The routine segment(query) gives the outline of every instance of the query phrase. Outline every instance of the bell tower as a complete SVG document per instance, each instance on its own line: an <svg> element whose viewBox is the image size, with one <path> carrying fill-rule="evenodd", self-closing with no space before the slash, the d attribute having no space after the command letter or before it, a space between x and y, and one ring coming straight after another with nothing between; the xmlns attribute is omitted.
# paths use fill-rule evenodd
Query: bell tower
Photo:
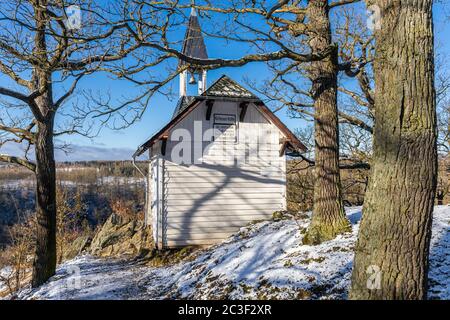
<svg viewBox="0 0 450 320"><path fill-rule="evenodd" d="M198 59L208 59L207 52L200 26L196 10L192 6L189 21L183 44L182 53L187 56ZM199 67L191 67L180 74L180 97L187 96L187 91L188 85L194 85L198 84L198 95L201 95L206 89L207 75L207 71ZM179 66L181 67L187 64L180 59Z"/></svg>

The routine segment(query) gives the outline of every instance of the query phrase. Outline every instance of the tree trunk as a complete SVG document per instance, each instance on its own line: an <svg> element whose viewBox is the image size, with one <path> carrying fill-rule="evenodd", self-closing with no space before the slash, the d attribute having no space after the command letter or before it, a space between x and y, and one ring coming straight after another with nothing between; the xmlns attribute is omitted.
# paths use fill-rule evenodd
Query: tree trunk
<svg viewBox="0 0 450 320"><path fill-rule="evenodd" d="M429 246L430 240L433 204L436 186L437 162L436 137L436 110L434 80L434 67L432 5L432 0L377 0L369 2L378 6L382 15L381 29L376 31L376 56L374 66L376 88L375 103L374 154L372 162L372 172L363 209L363 216L356 248L350 295L351 299L426 299Z"/></svg>
<svg viewBox="0 0 450 320"><path fill-rule="evenodd" d="M36 211L37 219L36 242L36 249L33 270L32 286L36 287L42 284L55 274L56 265L56 183L53 138L53 116L46 122L38 122L38 128L35 147L36 159L36 182L37 186L36 193Z"/></svg>
<svg viewBox="0 0 450 320"><path fill-rule="evenodd" d="M350 230L351 226L345 215L342 197L339 163L339 143L337 97L337 48L331 55L321 61L311 63L310 72L315 111L315 172L314 205L311 223L303 240L304 244L317 244L334 238L339 234ZM318 53L332 46L328 1L324 0L309 1L308 10L311 53Z"/></svg>
<svg viewBox="0 0 450 320"><path fill-rule="evenodd" d="M32 54L43 64L35 67L32 74L33 92L40 93L34 100L39 110L33 111L39 115L37 119L37 128L35 148L36 162L36 214L37 218L36 239L36 248L33 266L32 287L38 287L55 274L57 258L56 247L56 218L57 214L56 201L56 181L53 138L54 120L56 110L53 101L52 82L51 73L47 68L48 54L45 31L49 20L47 8L48 0L40 0L33 4L36 30L34 40L35 47Z"/></svg>

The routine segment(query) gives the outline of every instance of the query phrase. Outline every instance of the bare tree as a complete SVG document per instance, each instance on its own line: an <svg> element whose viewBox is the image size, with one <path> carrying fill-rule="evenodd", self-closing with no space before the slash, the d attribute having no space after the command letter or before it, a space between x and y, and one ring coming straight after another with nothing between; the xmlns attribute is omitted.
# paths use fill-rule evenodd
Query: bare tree
<svg viewBox="0 0 450 320"><path fill-rule="evenodd" d="M372 170L364 205L360 230L356 247L350 299L425 299L427 294L427 277L432 215L436 184L437 155L436 144L436 93L434 83L434 46L432 0L409 1L391 0L373 0L366 3L375 6L382 16L375 34L377 44L374 66L376 90L375 99L374 155L371 164Z"/></svg>
<svg viewBox="0 0 450 320"><path fill-rule="evenodd" d="M212 22L213 26L203 31L209 37L232 42L246 43L255 52L238 59L229 60L223 59L199 59L186 56L177 49L176 43L164 36L162 44L144 41L136 33L135 37L146 47L159 50L187 62L186 67L194 72L195 68L211 69L229 66L234 67L257 61L268 62L277 73L273 81L280 81L286 86L291 86L297 92L302 92L297 83L289 82L284 75L288 73L295 74L298 80L305 78L312 82L312 90L306 93L312 100L311 106L316 124L316 146L315 150L316 180L314 213L310 231L305 238L305 242L316 243L333 238L338 234L349 230L350 225L343 210L340 181L337 94L337 79L339 70L365 79L362 70L367 62L354 55L341 64L338 60L338 49L332 40L329 12L333 9L349 4L359 2L358 0L342 1L309 1L306 5L301 0L279 1L276 5L271 1L223 1L215 3L208 1L200 1L188 3L172 1L144 1L146 8L158 7L162 11L181 11L188 8L194 8L206 15L218 15L217 23ZM342 113L341 119L345 117L345 121L364 125L363 121ZM136 69L140 72L149 67L141 63ZM171 74L175 75L185 70L176 69ZM127 75L134 76L135 71L129 71ZM303 111L306 105L300 104ZM176 25L172 22L166 25ZM144 85L149 83L140 81Z"/></svg>
<svg viewBox="0 0 450 320"><path fill-rule="evenodd" d="M336 46L332 53L326 58L320 61L312 62L308 71L312 86L311 94L314 102L315 144L315 176L313 217L303 240L305 244L317 244L333 238L338 234L345 232L350 229L350 224L345 215L342 196L341 180L339 166L339 143L337 97L338 51ZM307 15L309 20L308 29L309 44L312 52L320 51L325 48L333 46L331 33L331 26L329 14L328 0L312 1L308 2Z"/></svg>
<svg viewBox="0 0 450 320"><path fill-rule="evenodd" d="M339 168L359 169L369 167L369 163L359 161L353 164L347 159L344 165L339 165L339 123L355 126L363 130L369 138L372 131L370 114L373 104L371 81L366 67L370 62L373 45L370 33L364 32L366 28L362 25L360 17L352 10L340 9L340 14L345 13L346 19L335 26L336 32L332 32L330 10L338 6L328 1L310 1L305 9L305 15L300 19L307 19L302 29L298 26L289 32L300 38L299 45L309 47L311 52L322 51L326 48L333 48L329 55L322 60L309 63L300 63L293 61L285 61L269 64L274 77L260 86L253 86L259 92L275 103L290 110L292 116L314 121L315 127L314 160L298 155L315 168L315 197L312 221L303 241L309 244L319 243L333 238L338 234L349 230L350 225L345 216L342 201L342 190ZM359 86L359 92L345 87L343 80L338 87L338 80L340 72L357 79ZM338 108L338 90L356 105L355 110ZM300 76L310 82L309 86L299 81ZM344 4L353 3L349 1ZM359 24L353 22L358 20Z"/></svg>
<svg viewBox="0 0 450 320"><path fill-rule="evenodd" d="M446 60L445 61L446 56L438 56L436 63L441 67L436 72L436 92L437 114L438 142L438 150L440 154L444 155L448 155L450 151L450 94L449 96L450 88L450 82L448 64Z"/></svg>
<svg viewBox="0 0 450 320"><path fill-rule="evenodd" d="M289 49L280 43L277 50L251 53L235 60L211 59L204 61L185 56L178 49L179 41L171 39L170 33L185 21L177 2L129 1L100 3L90 0L34 0L22 1L16 0L1 4L0 47L0 70L12 85L0 87L0 95L4 97L2 112L0 116L0 147L8 143L18 143L26 148L24 157L2 154L0 160L24 166L36 173L37 189L36 209L37 219L36 250L32 286L38 286L54 274L56 265L56 225L54 137L66 134L81 134L88 135L93 127L86 125L87 120L99 119L99 124L117 128L129 125L141 117L152 95L160 90L189 65L201 65L213 68L228 66L240 66L252 61L268 61L288 58L301 62L320 60L328 54L329 49L318 53L298 52ZM97 72L108 72L120 79L127 80L146 88L135 97L116 104L109 95L96 96L88 91L83 94L84 100L69 103L82 79ZM154 75L151 68L182 59L188 63L186 67L176 68L161 75ZM78 10L83 19L81 28L73 27L72 16L68 17L67 9ZM265 18L268 12L253 6L243 12L254 12ZM69 120L55 122L57 114ZM35 161L30 160L29 154L34 152ZM142 74L146 74L146 79L142 81ZM224 13L239 12L232 10Z"/></svg>
<svg viewBox="0 0 450 320"><path fill-rule="evenodd" d="M56 265L56 223L54 137L64 134L89 134L89 127L84 122L83 117L97 109L86 101L69 103L81 79L98 71L109 69L115 63L128 56L140 46L129 34L127 20L130 15L137 14L124 2L104 3L100 4L95 1L81 0L74 1L58 0L3 1L0 5L0 72L10 81L0 88L0 94L3 98L0 119L0 147L8 143L19 143L25 147L24 157L1 154L0 160L23 166L35 172L37 185L36 200L37 227L36 232L36 252L33 267L32 285L37 286L43 283L54 274ZM66 117L65 121L54 122L57 114L61 117ZM35 162L30 160L29 154L34 151ZM69 9L74 11L75 16L69 16Z"/></svg>

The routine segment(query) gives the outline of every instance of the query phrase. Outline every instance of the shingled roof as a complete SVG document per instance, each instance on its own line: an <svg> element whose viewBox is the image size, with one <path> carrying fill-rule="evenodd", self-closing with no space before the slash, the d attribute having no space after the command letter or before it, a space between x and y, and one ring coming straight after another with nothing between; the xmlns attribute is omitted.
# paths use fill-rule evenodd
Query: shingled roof
<svg viewBox="0 0 450 320"><path fill-rule="evenodd" d="M201 96L215 97L238 98L242 98L259 100L260 99L248 90L244 88L236 82L225 75L224 75L210 86Z"/></svg>
<svg viewBox="0 0 450 320"><path fill-rule="evenodd" d="M198 19L195 9L192 9L190 17L183 44L182 53L189 57L200 59L208 59L208 56L206 48ZM187 63L181 60L180 60L180 67Z"/></svg>
<svg viewBox="0 0 450 320"><path fill-rule="evenodd" d="M201 99L214 98L212 99L222 98L226 99L233 98L256 101L259 101L260 99L252 93L227 76L224 75L215 82L200 96L183 96L179 99L173 114L172 119L182 112L196 99Z"/></svg>

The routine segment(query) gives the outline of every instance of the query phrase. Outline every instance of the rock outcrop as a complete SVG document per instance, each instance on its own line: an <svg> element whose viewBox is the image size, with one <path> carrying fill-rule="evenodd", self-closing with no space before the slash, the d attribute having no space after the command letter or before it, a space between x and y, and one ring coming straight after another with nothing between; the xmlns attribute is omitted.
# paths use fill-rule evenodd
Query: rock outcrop
<svg viewBox="0 0 450 320"><path fill-rule="evenodd" d="M64 255L63 260L69 260L74 258L79 255L88 250L90 245L92 241L92 237L89 235L82 235L74 240L64 251Z"/></svg>
<svg viewBox="0 0 450 320"><path fill-rule="evenodd" d="M152 243L151 228L149 227L145 227L144 223L135 219L118 215L113 213L104 224L97 232L92 240L89 250L90 254L103 257L130 255L132 256L140 254L143 250L151 250L153 247Z"/></svg>

